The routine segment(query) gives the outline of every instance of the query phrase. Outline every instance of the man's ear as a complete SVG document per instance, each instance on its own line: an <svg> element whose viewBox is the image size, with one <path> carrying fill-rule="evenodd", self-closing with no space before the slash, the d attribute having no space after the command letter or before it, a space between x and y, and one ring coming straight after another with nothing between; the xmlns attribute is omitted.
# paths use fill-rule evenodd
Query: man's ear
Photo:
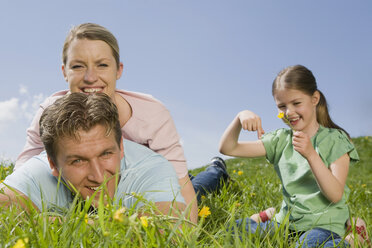
<svg viewBox="0 0 372 248"><path fill-rule="evenodd" d="M123 137L121 137L120 146L120 158L123 159L124 157L124 150L123 141Z"/></svg>
<svg viewBox="0 0 372 248"><path fill-rule="evenodd" d="M58 169L56 165L53 161L49 156L47 156L50 166L50 167L52 171L52 175L58 178L60 174L59 173Z"/></svg>
<svg viewBox="0 0 372 248"><path fill-rule="evenodd" d="M320 92L316 90L313 94L312 97L312 102L315 107L319 102L320 100Z"/></svg>

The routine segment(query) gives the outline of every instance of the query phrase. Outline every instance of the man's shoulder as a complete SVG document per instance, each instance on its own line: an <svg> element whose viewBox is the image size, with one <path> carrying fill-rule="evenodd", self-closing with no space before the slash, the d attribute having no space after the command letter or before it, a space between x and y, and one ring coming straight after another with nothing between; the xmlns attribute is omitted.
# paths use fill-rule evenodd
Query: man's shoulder
<svg viewBox="0 0 372 248"><path fill-rule="evenodd" d="M24 165L17 169L5 179L4 183L9 186L23 193L41 210L44 203L48 209L51 205L57 205L62 207L66 206L68 194L68 192L61 183L59 191L58 189L58 179L53 176L45 152L44 152L39 155L30 158Z"/></svg>
<svg viewBox="0 0 372 248"><path fill-rule="evenodd" d="M168 164L170 162L161 155L153 151L146 146L142 145L126 139L123 140L124 151L124 155L126 163L126 166L132 167L134 166L138 166L144 163L148 164L163 163Z"/></svg>

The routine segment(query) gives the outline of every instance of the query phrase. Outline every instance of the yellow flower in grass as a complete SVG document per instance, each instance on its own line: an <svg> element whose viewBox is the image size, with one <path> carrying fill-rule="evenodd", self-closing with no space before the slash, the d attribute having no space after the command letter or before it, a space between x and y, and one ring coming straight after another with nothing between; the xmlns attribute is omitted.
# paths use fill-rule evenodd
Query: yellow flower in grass
<svg viewBox="0 0 372 248"><path fill-rule="evenodd" d="M201 198L202 200L206 199L205 195L202 195Z"/></svg>
<svg viewBox="0 0 372 248"><path fill-rule="evenodd" d="M205 206L203 206L203 208L199 210L198 216L202 218L204 218L210 215L211 213L209 207Z"/></svg>
<svg viewBox="0 0 372 248"><path fill-rule="evenodd" d="M239 176L243 175L244 172L240 170L239 172L238 170L238 174Z"/></svg>
<svg viewBox="0 0 372 248"><path fill-rule="evenodd" d="M148 220L147 216L141 216L140 219L141 225L145 228L149 227L148 226Z"/></svg>
<svg viewBox="0 0 372 248"><path fill-rule="evenodd" d="M84 220L87 225L88 221L88 216L89 215L85 214L84 219Z"/></svg>
<svg viewBox="0 0 372 248"><path fill-rule="evenodd" d="M123 216L126 210L126 208L124 207L121 208L115 211L114 216L113 215L114 220L119 221L117 222L122 222L124 221L124 217Z"/></svg>
<svg viewBox="0 0 372 248"><path fill-rule="evenodd" d="M28 243L29 239L27 238L23 239L18 239L14 246L11 248L25 248L27 243Z"/></svg>
<svg viewBox="0 0 372 248"><path fill-rule="evenodd" d="M365 184L362 184L361 187L364 188L368 185Z"/></svg>
<svg viewBox="0 0 372 248"><path fill-rule="evenodd" d="M236 173L236 170L233 170L233 173Z"/></svg>

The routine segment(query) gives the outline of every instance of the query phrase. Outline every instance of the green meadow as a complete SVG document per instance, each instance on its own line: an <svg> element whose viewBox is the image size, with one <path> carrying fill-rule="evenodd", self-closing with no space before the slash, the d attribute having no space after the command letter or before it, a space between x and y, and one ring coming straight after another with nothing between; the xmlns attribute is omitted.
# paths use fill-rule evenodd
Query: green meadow
<svg viewBox="0 0 372 248"><path fill-rule="evenodd" d="M244 218L272 206L278 210L282 199L280 183L272 167L264 158L256 159L245 159L235 158L226 161L231 178L230 183L224 186L218 194L210 194L204 197L199 207L208 207L211 214L200 219L197 225L190 223L184 218L175 218L153 214L156 210L152 203L147 203L144 208L139 211L150 213L149 217L139 218L140 212L134 208L130 209L124 209L109 203L104 205L102 200L100 206L92 211L89 201L85 202L76 200L70 209L66 209L56 212L21 211L15 207L0 209L0 247L295 247L295 243L298 237L287 238L288 229L280 228L271 235L260 236L237 230L233 233L230 228L237 219ZM351 215L363 218L367 223L368 234L372 233L372 141L372 137L352 138L360 157L360 162L350 168L347 183L351 191L348 201ZM9 162L2 162L0 168L0 181L12 172L13 164ZM204 168L199 168L190 172L194 175Z"/></svg>

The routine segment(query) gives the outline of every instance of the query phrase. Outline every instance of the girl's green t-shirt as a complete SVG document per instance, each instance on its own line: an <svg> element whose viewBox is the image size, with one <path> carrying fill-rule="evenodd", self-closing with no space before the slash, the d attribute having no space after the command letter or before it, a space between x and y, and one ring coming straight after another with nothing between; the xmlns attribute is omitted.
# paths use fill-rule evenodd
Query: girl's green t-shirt
<svg viewBox="0 0 372 248"><path fill-rule="evenodd" d="M280 223L284 222L285 218L289 217L290 229L300 231L306 231L315 228L322 228L336 233L342 237L346 233L345 224L349 216L349 212L346 202L350 192L349 188L345 184L344 194L341 200L337 203L331 203L322 193L311 170L308 162L301 154L294 150L292 143L292 130L288 129L279 129L275 131L265 134L262 138L266 151L266 158L274 167L282 183L283 199L282 205L279 213L275 215L276 220ZM351 165L358 161L359 157L354 146L351 141L344 132L337 129L327 128L320 126L317 133L311 139L313 146L327 167L347 152L349 154Z"/></svg>

